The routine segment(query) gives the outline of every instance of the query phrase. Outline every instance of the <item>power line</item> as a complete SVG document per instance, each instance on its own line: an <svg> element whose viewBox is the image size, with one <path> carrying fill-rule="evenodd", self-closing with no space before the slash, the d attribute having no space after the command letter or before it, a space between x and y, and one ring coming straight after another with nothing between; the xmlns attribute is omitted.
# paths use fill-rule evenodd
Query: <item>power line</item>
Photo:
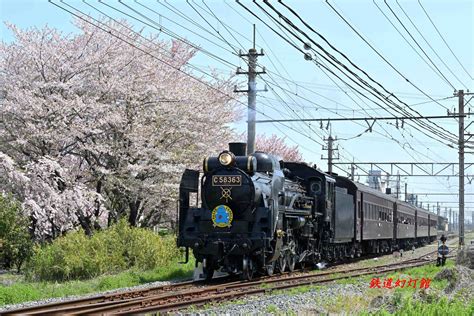
<svg viewBox="0 0 474 316"><path fill-rule="evenodd" d="M233 46L224 38L220 32L211 25L192 5L188 1L187 3L191 6L196 13L213 29L222 39L224 41L232 48ZM272 92L285 104L287 105L285 101L271 88ZM222 25L222 22L213 14L213 15ZM311 130L317 134L314 130L312 130L311 126L307 125L310 129ZM237 42L239 41L233 36L232 36ZM291 107L287 106L288 109L292 110ZM322 145L322 144L314 140L317 143ZM226 27L226 30L230 33L228 29ZM265 79L263 77L263 80L267 83ZM298 116L296 112L292 111ZM199 7L202 9L200 6Z"/></svg>
<svg viewBox="0 0 474 316"><path fill-rule="evenodd" d="M344 118L316 118L294 119L288 119L266 120L259 120L255 122L259 123L280 122L312 122L310 121L319 122L346 121L364 121L369 122L367 121L388 120L394 120L401 121L403 125L404 120L408 120L439 119L447 118L452 119L454 115L447 115L443 116L426 116L412 117L414 116L396 117L391 116L389 117L366 117ZM456 117L460 117L458 114ZM372 128L370 125L370 129Z"/></svg>
<svg viewBox="0 0 474 316"><path fill-rule="evenodd" d="M113 29L109 27L111 30L107 30L99 26L92 23L86 19L81 16L76 14L57 4L50 0L49 2L63 10L94 26L98 28L124 42L152 57L162 62L197 81L213 89L245 106L247 105L224 92L215 88L207 83L196 78L178 68L177 68L148 52L128 41L116 35L111 32ZM296 132L301 135L309 138L310 140L315 141L314 139L302 133L297 129L282 123L278 123ZM104 24L74 7L68 4L63 2L66 5L81 13L84 16L86 16L95 21L99 23ZM205 72L198 68L196 69L195 67L193 68L213 78L213 76ZM130 29L128 29L137 35L149 41L148 39ZM260 111L256 111L259 113L271 119L271 117ZM122 35L125 35L115 30L114 31ZM133 16L127 15L135 19ZM192 66L188 61L188 65ZM289 136L284 133L287 138ZM140 21L142 20L136 19ZM150 47L144 46L148 48Z"/></svg>
<svg viewBox="0 0 474 316"><path fill-rule="evenodd" d="M420 0L418 0L418 2L420 6L431 23L446 46L462 68L471 79L472 80L474 80L474 79L465 68L453 51L440 32L433 21L430 17L428 13L423 6Z"/></svg>
<svg viewBox="0 0 474 316"><path fill-rule="evenodd" d="M391 138L391 139L397 142L397 144L398 142L400 146L404 149L405 149L403 144L403 147L402 144L400 144L397 140L392 137ZM275 32L277 31L275 31L270 27L263 21L261 21L265 24L271 29ZM328 76L328 78L329 78L334 82L331 77ZM260 21L261 19L260 18L256 16L256 19L257 17ZM344 80L342 80L342 79L338 77L338 78L344 82ZM244 7L246 10L250 12L249 10ZM333 72L331 73L334 75L335 75ZM413 150L414 150L414 148L410 148ZM357 97L359 97L358 94ZM324 70L323 72L325 73ZM348 96L350 97L349 94ZM355 100L353 100L354 101L355 103ZM252 13L252 12L251 11L251 13ZM254 16L255 16L255 15L254 14ZM281 36L281 35L280 34L280 36ZM320 62L320 64L321 64L321 63ZM326 67L326 69L327 69L327 68ZM326 73L326 75L327 75L327 74ZM336 76L337 76L337 75L336 74ZM347 86L347 83L346 84ZM336 83L336 85L337 85L337 84ZM346 92L346 94L347 94L347 93ZM351 99L352 99L352 98L351 97ZM373 102L373 101L372 100L372 102ZM357 103L358 102L356 102L356 103ZM360 135L360 134L359 133L359 135ZM403 137L403 134L402 135ZM409 143L408 144L409 146Z"/></svg>
<svg viewBox="0 0 474 316"><path fill-rule="evenodd" d="M367 39L366 39L349 23L347 19L343 16L330 4L328 0L326 0L326 2L331 9L348 25L351 30L357 34L359 38L361 38L379 57L387 64L401 77L408 83L421 93L433 101L435 100L427 94L416 85L413 83L404 75L391 63L371 44L369 43ZM436 102L436 103L445 108L443 105L438 102Z"/></svg>
<svg viewBox="0 0 474 316"><path fill-rule="evenodd" d="M398 0L396 0L397 5L398 5L408 20L425 42L430 48L437 57L448 70L456 79L462 86L466 87L466 86L456 75L451 69L444 61L439 55L436 51L431 45L428 40L424 37L422 33L406 12L401 5Z"/></svg>
<svg viewBox="0 0 474 316"><path fill-rule="evenodd" d="M395 13L385 0L384 2L394 16L418 47L428 59L435 68L435 71L432 66L430 66L427 62L402 34L383 11L377 4L374 0L372 1L378 9L398 33L413 50L429 67L435 73L449 85L454 91L455 89L454 85L448 80L422 48L408 30Z"/></svg>
<svg viewBox="0 0 474 316"><path fill-rule="evenodd" d="M397 140L393 139L393 137L390 138L398 143L399 143L400 146L405 150L406 150L404 145L403 146ZM236 10L229 6L228 4L226 3L230 8L239 14L242 18L247 19L244 16L240 15L241 14L234 10ZM355 102L355 100L353 100L354 102L357 103L357 102ZM266 97L263 96L265 99ZM414 148L411 149L414 150ZM222 21L220 21L222 23ZM298 97L299 95L297 95ZM402 134L402 136L404 135ZM313 92L313 91L310 91ZM341 89L341 90L343 90ZM248 21L248 20L247 21ZM329 78L330 78L330 77ZM285 79L286 79L286 78ZM285 80L286 81L286 80ZM280 88L281 88L281 87ZM340 87L339 87L340 88ZM340 103L339 104L340 104Z"/></svg>
<svg viewBox="0 0 474 316"><path fill-rule="evenodd" d="M335 60L338 64L343 66L344 69L348 71L359 80L363 82L366 86L368 84L357 75L342 64L319 45L310 38L290 21L275 9L267 2L264 3L269 6L278 13L279 17L283 19L287 23L297 30L302 33L313 43L320 49L324 51L331 59ZM359 86L373 95L380 100L388 105L387 101L395 105L394 103L385 96L381 98L380 92L374 89L376 88L370 87L375 91L371 91L364 87L353 79L343 72L344 74L348 78ZM436 135L437 133L439 137L443 137L440 133L447 133L451 135L451 133L435 123L433 124L440 128L445 132L440 132L435 131L432 127L423 123L420 123L426 128ZM260 20L281 37L286 40L282 35L277 32L266 23L257 16L251 11L239 2L238 3L257 18ZM258 7L264 11L270 18L276 21L276 19L267 12L257 3L255 3ZM319 54L322 58L328 61L340 71L342 71L335 66L335 64L324 56ZM361 95L371 101L380 106L379 104L366 96L362 94ZM341 80L343 80L335 74L329 69L326 66L325 69L329 71ZM290 33L304 43L297 35L290 31ZM300 48L293 44L294 47L301 51L303 51ZM323 37L321 35L312 29L312 31L317 33L319 37ZM315 62L324 67L321 62ZM455 140L451 138L450 142L455 142ZM444 137L448 137L448 141L450 136L444 136ZM417 111L412 109L415 112L419 114ZM353 89L359 93L358 90ZM396 105L399 109L401 107ZM293 10L290 7L289 10ZM309 28L312 28L306 24ZM401 102L398 98L396 99ZM397 112L400 113L398 109ZM305 23L304 21L301 22ZM379 83L376 84L380 85ZM406 103L403 104L407 105ZM393 94L390 95L393 96Z"/></svg>
<svg viewBox="0 0 474 316"><path fill-rule="evenodd" d="M352 63L348 57L338 50L325 39L320 33L315 30L309 25L291 8L287 6L281 2L283 6L284 6L291 12L307 27L316 34L335 50L340 54L347 60L355 67L367 76L370 80L374 82L379 86L385 91L391 94L388 96L393 96L400 102L407 106L409 106L400 100L394 95L388 91L379 83L371 78L366 72L361 69L356 65ZM304 35L321 50L328 54L322 47L312 40L309 36L290 21L285 17L277 10L273 8L270 4L266 2L267 5L271 7L274 11L278 13L280 18L281 18L288 24L297 30ZM400 109L396 104L387 97L385 97L382 99L376 95L374 95L386 104L389 102L395 106ZM351 71L349 72L360 80L362 79ZM382 95L376 89L372 87L372 88L378 95ZM448 133L450 133L435 123L433 124L435 125ZM433 133L435 133L432 128L423 124L426 128L432 130ZM413 111L419 115L421 115L419 112L410 108ZM330 57L334 59L333 55L329 55ZM366 86L367 82L363 81ZM405 111L404 108L400 110ZM343 67L347 69L348 71L347 67ZM373 94L370 90L369 92ZM375 102L371 100L371 102Z"/></svg>

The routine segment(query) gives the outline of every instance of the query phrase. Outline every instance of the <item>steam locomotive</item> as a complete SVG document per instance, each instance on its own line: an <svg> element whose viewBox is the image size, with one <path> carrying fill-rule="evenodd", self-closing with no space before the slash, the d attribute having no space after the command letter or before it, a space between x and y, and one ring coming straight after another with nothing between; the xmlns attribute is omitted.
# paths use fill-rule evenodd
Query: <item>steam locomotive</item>
<svg viewBox="0 0 474 316"><path fill-rule="evenodd" d="M314 265L322 261L331 262L373 253L387 253L395 250L429 243L435 240L437 235L438 216L344 177L325 173L304 163L279 161L275 156L261 152L246 155L246 143L230 143L229 148L215 157L204 158L202 178L199 171L186 169L180 182L178 220L178 247L185 247L187 262L191 248L197 263L201 263L204 277L210 279L216 269L233 274L242 273L243 279L251 279L256 272L271 275L276 272L293 271L297 265L302 267Z"/></svg>

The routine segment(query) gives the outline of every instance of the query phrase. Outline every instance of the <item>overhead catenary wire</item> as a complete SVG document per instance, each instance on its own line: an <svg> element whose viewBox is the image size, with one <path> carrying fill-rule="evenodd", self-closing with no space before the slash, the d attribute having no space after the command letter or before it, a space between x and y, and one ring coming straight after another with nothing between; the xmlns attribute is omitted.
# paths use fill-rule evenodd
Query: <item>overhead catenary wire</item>
<svg viewBox="0 0 474 316"><path fill-rule="evenodd" d="M363 35L352 26L349 22L334 6L330 4L328 0L326 0L326 4L335 12L338 17L342 19L349 28L364 42L388 65L402 78L408 83L421 93L427 97L432 100L435 100L416 85L413 83L402 73L386 58L370 43L368 41ZM443 105L438 102L435 103L445 108Z"/></svg>
<svg viewBox="0 0 474 316"><path fill-rule="evenodd" d="M230 66L230 65L229 64L229 66Z"/></svg>
<svg viewBox="0 0 474 316"><path fill-rule="evenodd" d="M280 15L280 17L281 17L281 16Z"/></svg>
<svg viewBox="0 0 474 316"><path fill-rule="evenodd" d="M375 94L371 91L361 86L361 84L355 81L344 72L342 72L347 78L355 83L355 84L364 89L375 96L381 101L387 104L387 99ZM238 3L254 16L259 19L265 24L269 27L281 37L285 40L288 41L287 39L277 32L262 20L253 12L247 8L241 3L238 0ZM319 65L323 67L334 75L338 76L328 68L324 66L321 62L315 62ZM320 56L325 60L332 64L334 66L335 66L334 62L333 62L322 55L318 55ZM435 131L429 126L425 126L429 129L434 133L437 134L440 133ZM293 33L294 32L288 31L294 36L304 43L298 36ZM291 45L300 51L302 51L302 49L297 46L293 44ZM370 101L380 106L380 104L376 103L376 102L369 98L368 98ZM260 8L264 11L265 11L258 3L254 3ZM274 20L276 19L267 13L268 16ZM360 94L365 98L367 98L364 94ZM360 79L361 78L356 75L356 76L360 81ZM454 138L450 141L455 142ZM345 69L348 70L347 67L344 66ZM359 91L355 89L354 89L357 93ZM353 75L354 73L349 70ZM340 76L338 78L341 80ZM437 125L436 122L435 125Z"/></svg>
<svg viewBox="0 0 474 316"><path fill-rule="evenodd" d="M397 5L398 5L405 16L409 21L414 28L431 50L437 57L439 60L459 83L467 89L466 86L452 70L446 63L443 58L441 58L437 52L419 29L399 2L400 1L396 0Z"/></svg>
<svg viewBox="0 0 474 316"><path fill-rule="evenodd" d="M429 61L431 65L427 62L413 46L405 37L393 23L385 13L378 5L375 0L372 1L378 9L392 26L405 41L413 50L434 73L443 80L454 90L457 90L454 86L445 76L439 69L437 66L428 55L425 51L419 44L418 42L412 35L395 13L387 2L385 0L384 2L389 9L392 14L403 28Z"/></svg>
<svg viewBox="0 0 474 316"><path fill-rule="evenodd" d="M208 22L206 18L205 19L194 6L188 1L187 0L188 5L190 5L195 12L214 30L222 39L224 41L232 48L233 48L232 44L229 43L222 35L219 31ZM278 97L285 105L285 101L271 88L273 93L278 96ZM292 110L291 107L287 106L288 110ZM316 142L321 145L323 145L322 144L316 141L314 142ZM310 128L310 129L312 128L308 125ZM315 132L314 129L313 132ZM235 40L235 37L234 38Z"/></svg>
<svg viewBox="0 0 474 316"><path fill-rule="evenodd" d="M397 140L393 139L393 137L391 139L396 141ZM404 148L403 146L402 148ZM232 7L232 9L233 9L233 8ZM262 97L263 97L263 96L262 95Z"/></svg>
<svg viewBox="0 0 474 316"><path fill-rule="evenodd" d="M244 8L255 16L251 11L246 8L242 4L240 5L244 7ZM273 29L274 28L269 27L263 20L262 22L275 32ZM260 18L256 16L259 20ZM391 138L394 140L395 140L393 137ZM298 47L295 48L299 49ZM282 36L279 34L278 34L278 35ZM330 71L329 68L328 70Z"/></svg>
<svg viewBox="0 0 474 316"><path fill-rule="evenodd" d="M264 80L269 86L272 91L280 100L285 107L294 113L297 117L301 118L294 110L289 107L285 100L273 89L271 85L266 79L261 76L260 76L262 80ZM227 27L225 25L216 15L211 12L212 15L219 23L221 23L228 32L231 33ZM212 29L219 34L219 36L223 37L221 33L219 33L206 19L206 23L211 26ZM313 132L315 132L311 125L305 122L305 123L309 129ZM193 7L194 10L198 13L201 18L205 20L205 18ZM223 38L223 39L226 43L232 47L232 46L228 41ZM239 42L233 35L232 37L238 42ZM291 96L287 94L288 97L292 99L292 97ZM211 9L206 5L207 8L211 11ZM271 75L270 77L274 82L274 80ZM202 9L204 9L198 5L197 6ZM241 47L243 46L239 43ZM292 100L295 102L297 101Z"/></svg>
<svg viewBox="0 0 474 316"><path fill-rule="evenodd" d="M470 78L472 80L474 80L474 79L470 73L469 73L456 55L447 42L439 30L436 26L434 22L431 18L426 10L422 4L420 0L418 0L418 2L420 6L431 23L446 46L454 57L465 72Z"/></svg>
<svg viewBox="0 0 474 316"><path fill-rule="evenodd" d="M212 89L217 91L227 97L247 107L247 105L242 102L234 97L202 80L191 75L181 69L176 67L169 63L161 59L140 47L113 33L111 29L107 30L106 28L100 26L93 23L89 20L84 17L86 17L99 23L103 24L103 23L87 14L61 0L61 4L62 3L74 10L80 13L81 15L75 13L59 5L52 0L49 0L49 2L61 9L82 20L92 25L118 39L141 51L147 55L158 60L163 63L170 67L199 82ZM297 129L293 127L286 124L278 123L281 125L313 141L315 141L314 139L302 133ZM211 77L213 76L199 69L195 69L188 63L186 63L196 70L206 74ZM271 117L266 114L262 112L257 110L258 113L262 115L271 119ZM130 30L146 40L150 40L140 34L135 32L136 31ZM114 30L118 34L125 35L115 30ZM149 49L151 47L144 46ZM289 135L283 134L287 137Z"/></svg>
<svg viewBox="0 0 474 316"><path fill-rule="evenodd" d="M287 6L281 1L280 2L284 6L291 12L307 27L316 34L335 50L340 54L347 60L355 67L365 74L370 80L374 82L379 86L387 93L389 93L389 96L393 96L397 101L409 107L406 103L397 98L393 93L388 91L379 83L370 77L365 71L361 70L358 66L351 62L349 58L344 54L338 50L325 39L320 33L315 30L308 24L291 8ZM279 15L283 20L305 36L307 38L319 48L323 50L327 55L327 52L318 44L313 41L309 36L290 21L283 16L281 14L278 10L274 9L268 2L264 2L269 6L273 8ZM389 102L396 106L399 107L387 97L385 97L385 100L380 100L385 103ZM455 137L455 135L449 132L435 123L431 122L432 123L439 128ZM417 114L422 115L414 109L408 108ZM428 129L432 130L430 126L424 125ZM430 99L436 102L431 96ZM451 142L455 142L454 138ZM408 115L408 112L404 113Z"/></svg>

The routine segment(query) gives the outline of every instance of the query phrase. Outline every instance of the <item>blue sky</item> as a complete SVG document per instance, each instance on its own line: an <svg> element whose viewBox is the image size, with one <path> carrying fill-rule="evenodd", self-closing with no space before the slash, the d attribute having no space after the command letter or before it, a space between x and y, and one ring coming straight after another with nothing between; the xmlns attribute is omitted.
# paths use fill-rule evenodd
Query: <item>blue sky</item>
<svg viewBox="0 0 474 316"><path fill-rule="evenodd" d="M266 67L269 73L257 79L260 88L267 84L271 90L259 94L257 104L258 110L275 119L303 117L310 118L378 116L390 115L378 105L361 99L336 78L332 77L333 81L313 62L306 61L300 53L232 0L218 1L190 1L190 5L183 0L165 1L128 0L124 2L180 36L236 65L246 67L245 63L232 53L230 46L221 40L215 30L219 31L230 44L247 49L251 46L252 22L257 24L256 46L264 49L266 55L259 58L259 64ZM330 2L394 67L420 89L423 93L409 84L367 46L331 9L324 1L285 1L332 44L389 91L424 115L446 115L445 107L452 109L458 105L456 97L432 103L425 93L435 100L453 95L453 88L421 59L427 59L397 21L383 1L375 2L404 35L400 36L372 1L348 1L336 0ZM448 147L406 126L402 129L384 122L375 125L372 133L364 133L359 137L355 137L366 129L366 124L359 125L349 122L332 123L330 129L339 139L340 161L422 161L457 162L457 149ZM450 47L469 74L473 77L474 67L473 52L474 6L472 1L424 0L422 4ZM473 89L473 81L464 71L445 45L429 21L418 2L402 0L398 2L448 68L435 55L413 27L395 0L387 2L446 78L458 89ZM1 20L11 22L22 28L49 26L58 28L67 33L76 32L70 15L44 0L1 0ZM286 137L289 144L299 144L306 160L316 163L326 170L326 161L321 161L323 138L328 136L328 130L320 128L319 123L291 123L292 129L279 124L258 124L257 133L275 134ZM456 202L457 178L407 178L409 192L451 192L452 196L420 196L420 200L432 203L436 201ZM236 68L219 62L205 54L199 53L191 63L206 71L213 67L226 75L232 74ZM281 33L287 36L275 23L265 17L265 13L250 1L240 1L247 7ZM100 14L82 1L68 0L64 2L97 18ZM125 16L94 0L86 2L116 18ZM450 119L437 121L439 125L457 135L457 121ZM303 26L285 8L272 1L271 3L299 26ZM2 40L10 42L14 39L3 23L0 29ZM110 5L133 14L129 9L116 1L106 1ZM128 18L137 31L145 26L141 22ZM204 31L175 12L186 15L209 32ZM307 34L320 43L324 42L306 28ZM416 150L404 149L390 138L397 139L407 149L409 144ZM245 120L234 125L239 130L245 130ZM405 42L404 38L414 46L422 58ZM340 54L330 51L340 60L348 64ZM466 193L473 193L472 185L466 185ZM145 27L145 32L157 32L153 28ZM465 162L472 162L472 154L468 154ZM193 9L191 5L205 17L206 22ZM232 28L231 35L221 22ZM261 6L269 12L272 10L261 2ZM161 33L161 39L170 39L168 35ZM466 196L466 202L474 201L471 196ZM293 38L298 48L303 45ZM159 15L152 12L144 6L154 9ZM264 115L258 114L258 119L265 119ZM246 96L242 95L241 101L246 102ZM242 83L245 88L245 78L241 77ZM474 167L467 172L474 174ZM468 210L474 205L467 203ZM213 13L205 13L208 8ZM452 203L443 206L456 206Z"/></svg>

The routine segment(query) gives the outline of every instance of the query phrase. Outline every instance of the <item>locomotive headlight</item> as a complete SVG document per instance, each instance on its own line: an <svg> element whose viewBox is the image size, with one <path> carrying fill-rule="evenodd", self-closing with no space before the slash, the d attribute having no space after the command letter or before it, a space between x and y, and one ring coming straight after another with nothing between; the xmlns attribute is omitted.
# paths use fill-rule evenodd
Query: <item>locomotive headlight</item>
<svg viewBox="0 0 474 316"><path fill-rule="evenodd" d="M232 153L225 151L220 154L218 158L220 163L224 166L228 166L232 164L234 162L235 158Z"/></svg>

